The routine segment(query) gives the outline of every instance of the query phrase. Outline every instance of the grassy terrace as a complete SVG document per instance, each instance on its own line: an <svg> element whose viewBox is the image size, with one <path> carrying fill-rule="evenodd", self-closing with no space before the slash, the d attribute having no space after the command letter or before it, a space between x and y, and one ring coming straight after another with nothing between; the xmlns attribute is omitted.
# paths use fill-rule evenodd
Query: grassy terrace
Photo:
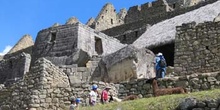
<svg viewBox="0 0 220 110"><path fill-rule="evenodd" d="M92 107L80 107L80 110L175 110L180 102L185 98L189 97L193 97L199 99L197 100L213 99L220 98L220 89L213 89L215 90L211 90L199 92L190 93L186 94L170 95L162 96L158 97L146 98L141 99L132 101L121 102L117 102L111 103L104 105L99 105Z"/></svg>

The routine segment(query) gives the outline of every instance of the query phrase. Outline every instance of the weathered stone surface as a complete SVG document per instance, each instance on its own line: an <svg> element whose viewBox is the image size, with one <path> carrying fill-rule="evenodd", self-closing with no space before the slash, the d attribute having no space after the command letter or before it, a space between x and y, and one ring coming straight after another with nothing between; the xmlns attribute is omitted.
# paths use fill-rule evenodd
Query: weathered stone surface
<svg viewBox="0 0 220 110"><path fill-rule="evenodd" d="M72 17L70 18L69 18L65 24L75 24L79 22L79 21L76 17Z"/></svg>
<svg viewBox="0 0 220 110"><path fill-rule="evenodd" d="M0 84L5 83L6 86L8 86L15 82L19 81L18 80L23 78L23 74L24 75L29 71L31 59L30 55L25 53L19 53L19 54L12 56L9 57L1 61L0 62Z"/></svg>
<svg viewBox="0 0 220 110"><path fill-rule="evenodd" d="M142 19L147 19L149 16L149 18L153 16L158 15L165 13L169 11L170 7L167 3L166 0L157 0L159 1L155 1L151 4L152 3L147 3L143 4L140 6L136 6L130 7L127 13L128 13L125 18L125 22L128 23L134 22L139 20Z"/></svg>
<svg viewBox="0 0 220 110"><path fill-rule="evenodd" d="M16 52L21 51L28 48L32 47L34 44L34 42L31 36L27 34L23 36L17 43L7 54L11 54ZM27 52L25 53L29 53L31 52ZM32 50L30 49L29 49L30 51Z"/></svg>
<svg viewBox="0 0 220 110"><path fill-rule="evenodd" d="M197 101L195 100L197 99L191 98L187 98L183 100L179 105L179 109L181 110L185 110L192 109L192 107L196 106Z"/></svg>
<svg viewBox="0 0 220 110"><path fill-rule="evenodd" d="M51 26L54 27L60 26L60 24L59 23L55 23Z"/></svg>
<svg viewBox="0 0 220 110"><path fill-rule="evenodd" d="M108 3L104 6L103 7L93 23L94 25L94 29L98 30L96 31L101 31L115 26L120 25L124 23L124 18L126 14L126 10L122 10L117 14L116 10L112 4L110 3ZM91 19L92 20L91 18L88 22L88 23L92 23Z"/></svg>
<svg viewBox="0 0 220 110"><path fill-rule="evenodd" d="M86 25L92 28L94 28L95 23L94 25L95 21L95 19L93 17L91 18L87 21Z"/></svg>
<svg viewBox="0 0 220 110"><path fill-rule="evenodd" d="M201 23L197 25L196 25L195 21L191 23L181 25L183 26L177 27L177 32L175 40L175 53L179 53L175 55L174 64L175 68L182 68L182 72L181 70L180 72L175 70L180 75L184 75L183 73L187 74L198 73L206 73L211 72L220 71L220 67L217 65L220 65L219 59L220 57L220 51L216 51L214 52L211 50L219 50L219 30L220 24L215 22L209 22ZM208 82L212 82L216 80L215 76L211 76L206 79L203 81L208 80ZM220 1L219 1L215 3L217 4L215 5L220 5Z"/></svg>
<svg viewBox="0 0 220 110"><path fill-rule="evenodd" d="M100 80L102 81L113 82L128 81L134 79L147 78L151 78L155 76L154 70L154 66L153 62L154 58L154 54L149 50L145 49L137 49L134 47L130 45L112 54L108 55L104 57L103 58L99 64L99 67L97 67L95 72L94 72L92 76L92 80Z"/></svg>
<svg viewBox="0 0 220 110"><path fill-rule="evenodd" d="M81 79L77 78L79 77L73 76L69 76L70 84L74 86L74 84L79 83L81 83Z"/></svg>

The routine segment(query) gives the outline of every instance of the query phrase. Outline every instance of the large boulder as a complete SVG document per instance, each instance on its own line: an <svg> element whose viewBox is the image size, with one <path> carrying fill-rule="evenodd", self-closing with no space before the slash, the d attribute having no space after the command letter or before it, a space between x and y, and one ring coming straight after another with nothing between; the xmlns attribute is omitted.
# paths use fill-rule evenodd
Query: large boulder
<svg viewBox="0 0 220 110"><path fill-rule="evenodd" d="M150 78L155 77L154 68L154 63L153 63L155 55L149 50L144 48L140 49L138 49L133 46L129 45L130 46L127 46L114 53L103 57L99 63L91 78L91 80L102 81L107 82L111 82L115 83L123 81L129 81L133 79L148 78Z"/></svg>

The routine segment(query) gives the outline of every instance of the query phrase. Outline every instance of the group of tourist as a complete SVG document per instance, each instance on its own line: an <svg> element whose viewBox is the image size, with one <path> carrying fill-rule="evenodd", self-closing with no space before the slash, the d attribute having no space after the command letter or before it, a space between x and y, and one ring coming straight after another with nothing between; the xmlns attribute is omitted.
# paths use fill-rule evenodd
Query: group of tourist
<svg viewBox="0 0 220 110"><path fill-rule="evenodd" d="M92 90L89 94L89 102L90 106L92 106L96 105L97 101L97 98L100 97L101 94L101 100L100 100L102 104L105 104L109 102L109 93L108 93L111 88L111 87L108 86L106 87L105 88L100 95L97 90L98 88L98 86L97 85L93 85L92 88Z"/></svg>
<svg viewBox="0 0 220 110"><path fill-rule="evenodd" d="M99 94L97 88L98 90L98 86L95 84L93 85L92 86L91 91L89 93L89 105L91 106L95 106L97 104L98 100L97 100L100 96L101 94L101 98L100 102L103 104L105 104L109 102L109 90L112 88L108 86L104 87L106 88L101 92L103 93ZM77 99L71 99L71 103L70 108L69 110L77 110L79 108L80 98L75 98Z"/></svg>

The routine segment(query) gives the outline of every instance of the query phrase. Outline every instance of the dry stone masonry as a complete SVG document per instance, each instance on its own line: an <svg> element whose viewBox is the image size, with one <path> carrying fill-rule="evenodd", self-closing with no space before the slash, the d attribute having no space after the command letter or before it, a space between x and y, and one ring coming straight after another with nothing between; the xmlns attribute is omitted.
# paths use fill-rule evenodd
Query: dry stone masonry
<svg viewBox="0 0 220 110"><path fill-rule="evenodd" d="M12 83L16 82L18 80L22 79L23 77L29 70L31 59L31 58L30 54L22 53L21 54L15 55L10 57L6 59L1 60L0 63L0 82L1 84L5 84L7 86L11 84Z"/></svg>
<svg viewBox="0 0 220 110"><path fill-rule="evenodd" d="M168 88L179 87L183 87L187 89L189 93L190 92L196 92L200 91L213 89L216 88L220 88L220 72L212 72L214 73L209 73L193 74L185 76L171 77L167 77L163 79L159 79L158 82L159 88ZM118 96L122 98L125 96L127 96L133 94L137 95L140 94L144 97L151 97L153 96L153 92L151 84L145 82L149 79L137 79L139 80L135 80L128 82L124 82L120 83L118 92Z"/></svg>
<svg viewBox="0 0 220 110"><path fill-rule="evenodd" d="M87 106L89 98L88 95L93 84L97 84L99 93L107 86L111 87L110 94L116 97L123 98L129 95L133 94L141 96L145 98L153 96L151 84L145 82L149 79L155 77L154 62L155 53L163 52L168 64L167 74L165 78L157 80L160 88L182 87L186 88L189 92L194 92L213 89L216 88L220 89L220 24L219 20L220 6L220 0L158 0L153 2L131 7L128 11L124 8L117 12L112 4L108 3L103 7L96 19L92 18L84 26L76 17L72 17L63 25L57 23L50 27L42 30L38 32L37 37L34 44L30 35L24 35L8 54L0 57L0 110L63 110L68 109L72 97L77 97L82 99L81 106ZM213 99L198 102L196 99L183 99L184 102L179 105L178 109L189 109L198 110L219 109L219 99Z"/></svg>
<svg viewBox="0 0 220 110"><path fill-rule="evenodd" d="M175 57L174 61L175 71L181 75L196 73L206 72L210 72L219 71L220 69L220 22L209 22L201 23L197 25L194 21L193 23L185 24L179 27L177 27L177 32L175 42Z"/></svg>

